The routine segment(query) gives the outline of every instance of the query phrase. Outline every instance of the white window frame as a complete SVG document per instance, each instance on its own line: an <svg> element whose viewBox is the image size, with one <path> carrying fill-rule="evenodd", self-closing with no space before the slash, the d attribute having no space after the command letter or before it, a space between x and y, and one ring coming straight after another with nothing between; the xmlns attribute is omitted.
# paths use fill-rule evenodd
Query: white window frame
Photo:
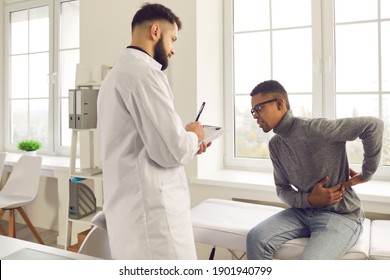
<svg viewBox="0 0 390 280"><path fill-rule="evenodd" d="M323 20L329 20L333 18L334 10L334 0L311 0L312 4L312 34L313 54L312 59L313 63L312 116L313 118L322 117L333 119L336 114L336 101L334 66L334 31L333 24L326 25L322 25ZM224 60L225 112L225 126L231 128L226 136L225 143L225 157L224 164L226 168L235 169L242 169L250 171L255 171L272 172L273 167L270 159L235 158L235 147L234 97L233 50L233 0L224 0ZM390 166L380 166L373 177L382 180L390 180ZM361 164L351 164L351 167L360 170Z"/></svg>
<svg viewBox="0 0 390 280"><path fill-rule="evenodd" d="M5 87L4 95L5 93L4 103L5 115L4 146L7 151L17 151L16 143L10 143L10 123L11 122L9 112L9 90L10 67L8 58L10 53L10 14L19 10L23 10L43 6L48 6L49 12L49 77L52 77L53 71L52 62L53 52L52 54L53 46L53 27L53 5L52 1L48 0L32 0L34 1L21 2L13 3L5 6L4 27L5 25L5 45L4 52L5 54L4 59L5 71L4 69L5 79L4 83ZM52 127L53 127L52 118L49 118L49 142L48 146L42 149L45 152L53 150L52 144L53 142L50 135L53 135ZM53 110L52 102L51 102L53 94L53 88L51 85L49 88L49 116L52 116Z"/></svg>
<svg viewBox="0 0 390 280"><path fill-rule="evenodd" d="M60 106L60 100L63 98L59 96L57 84L57 75L59 64L60 16L61 4L71 0L30 0L26 1L14 0L9 0L4 2L4 55L4 105L4 147L6 151L16 152L17 148L15 143L10 143L10 125L8 87L9 89L9 62L8 57L10 52L9 48L10 42L10 26L9 17L10 13L20 10L29 9L42 6L48 6L49 10L49 78L51 86L49 86L49 136L48 145L40 150L40 152L49 155L69 155L70 151L70 147L60 145L61 140L60 121L61 123Z"/></svg>
<svg viewBox="0 0 390 280"><path fill-rule="evenodd" d="M53 0L57 2L54 7L54 27L56 31L54 34L54 68L56 71L53 78L56 82L55 87L55 96L53 99L53 105L55 114L54 123L54 150L56 154L66 155L70 155L71 146L61 146L61 103L62 99L69 99L66 97L60 96L58 85L58 77L57 73L59 68L60 50L60 32L61 6L62 3L73 1L71 0ZM72 133L69 133L70 138ZM80 44L78 48L80 51ZM81 0L78 0L80 4ZM74 86L76 87L76 83Z"/></svg>

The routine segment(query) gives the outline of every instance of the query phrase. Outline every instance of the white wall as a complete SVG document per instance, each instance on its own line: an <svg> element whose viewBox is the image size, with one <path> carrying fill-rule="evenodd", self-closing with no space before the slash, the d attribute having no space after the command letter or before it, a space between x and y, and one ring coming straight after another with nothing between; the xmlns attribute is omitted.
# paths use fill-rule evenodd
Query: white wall
<svg viewBox="0 0 390 280"><path fill-rule="evenodd" d="M206 101L206 107L202 114L201 122L214 125L224 126L223 117L224 109L223 62L224 53L223 42L223 5L222 1L197 0L197 19L197 38L196 42L197 60L197 104L201 104L202 101ZM224 153L223 146L223 138L220 138L215 141L207 152L199 157L197 174L201 176L220 168L223 166L223 157Z"/></svg>
<svg viewBox="0 0 390 280"><path fill-rule="evenodd" d="M80 53L82 64L97 69L103 64L112 64L123 49L128 46L131 40L131 24L132 18L135 13L145 1L143 0L135 0L131 1L123 0L83 0L80 2L81 18L81 36L80 41L81 49ZM182 117L184 122L192 120L196 113L196 89L197 85L196 74L196 12L195 0L178 1L172 0L166 0L164 1L154 1L165 5L172 9L181 19L183 23L183 29L179 33L179 38L175 46L176 54L170 62L170 65L167 71L175 97L176 109Z"/></svg>

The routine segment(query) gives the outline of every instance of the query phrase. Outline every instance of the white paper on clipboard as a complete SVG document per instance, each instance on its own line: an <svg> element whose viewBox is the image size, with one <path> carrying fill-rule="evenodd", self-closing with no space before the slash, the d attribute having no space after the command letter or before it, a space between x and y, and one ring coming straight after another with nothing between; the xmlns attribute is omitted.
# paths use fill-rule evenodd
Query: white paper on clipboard
<svg viewBox="0 0 390 280"><path fill-rule="evenodd" d="M222 127L207 125L203 125L204 133L205 131L205 136L203 140L203 142L207 143L211 142L222 135L227 132L227 130L222 128Z"/></svg>

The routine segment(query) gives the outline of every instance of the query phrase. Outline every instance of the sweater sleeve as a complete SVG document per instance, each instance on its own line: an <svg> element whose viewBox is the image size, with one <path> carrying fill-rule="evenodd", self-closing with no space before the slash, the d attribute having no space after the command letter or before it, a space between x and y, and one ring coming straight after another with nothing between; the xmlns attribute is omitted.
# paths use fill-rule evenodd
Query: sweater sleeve
<svg viewBox="0 0 390 280"><path fill-rule="evenodd" d="M347 118L334 120L318 119L314 119L308 127L313 132L315 131L320 137L324 137L331 141L353 141L358 138L362 140L363 150L364 150L361 175L366 180L370 180L380 164L383 138L384 124L382 120L372 117L358 117L356 118Z"/></svg>

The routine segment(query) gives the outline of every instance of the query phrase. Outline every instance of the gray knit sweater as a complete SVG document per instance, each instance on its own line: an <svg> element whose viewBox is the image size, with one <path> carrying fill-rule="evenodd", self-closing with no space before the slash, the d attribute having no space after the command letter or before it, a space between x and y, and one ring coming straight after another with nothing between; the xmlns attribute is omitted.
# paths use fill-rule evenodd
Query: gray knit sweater
<svg viewBox="0 0 390 280"><path fill-rule="evenodd" d="M346 151L346 141L352 141L358 138L362 140L364 151L364 159L361 172L362 177L367 180L371 179L380 162L384 124L382 120L372 117L362 117L331 120L319 118L315 119L305 119L294 117L290 109L285 115L277 127L273 130L276 135L269 142L270 155L274 168L274 177L278 196L286 203L292 207L299 208L310 208L311 206L308 202L308 196L315 184L323 178L329 175L329 180L326 187L330 187L349 179L349 166ZM352 188L348 188L343 199L338 203L324 207L330 211L347 215L357 220L362 214L360 200Z"/></svg>

